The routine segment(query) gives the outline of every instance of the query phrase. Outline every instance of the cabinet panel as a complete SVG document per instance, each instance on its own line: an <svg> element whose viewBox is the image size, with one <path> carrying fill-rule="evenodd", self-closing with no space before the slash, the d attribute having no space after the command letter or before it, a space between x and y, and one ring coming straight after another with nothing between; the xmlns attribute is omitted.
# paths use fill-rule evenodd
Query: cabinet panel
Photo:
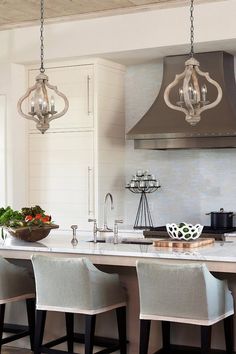
<svg viewBox="0 0 236 354"><path fill-rule="evenodd" d="M90 216L93 216L94 204L93 148L93 132L61 132L59 133L48 133L43 136L40 134L29 134L29 205L39 204L44 209L51 214L55 223L59 224L61 229L69 229L71 224L78 224L80 229L88 229L88 224L87 219L90 211Z"/></svg>
<svg viewBox="0 0 236 354"><path fill-rule="evenodd" d="M6 202L6 152L6 99L5 95L0 95L0 182L1 180L0 189L0 204L1 206L5 206Z"/></svg>
<svg viewBox="0 0 236 354"><path fill-rule="evenodd" d="M49 81L52 85L56 85L60 91L66 95L69 101L69 109L65 116L55 120L50 123L50 131L59 131L74 130L93 127L93 117L94 107L93 103L94 99L93 69L93 65L82 65L80 66L54 68L50 68L46 70L46 73L49 77ZM63 100L54 94L56 108L57 112L61 110L63 106ZM38 72L37 70L29 70L29 85L32 85ZM30 131L36 131L34 122L30 122Z"/></svg>
<svg viewBox="0 0 236 354"><path fill-rule="evenodd" d="M51 213L54 221L59 224L61 229L68 230L71 224L77 223L80 229L92 230L92 225L87 223L88 217L96 217L99 225L103 225L103 207L105 195L109 192L113 194L115 205L115 216L123 219L124 169L124 147L125 143L124 118L124 72L119 65L101 60L82 65L78 64L58 67L56 63L54 67L46 70L52 85L57 85L59 90L67 95L70 105L68 113L64 116L52 122L49 131L43 136L37 132L32 124L29 133L29 205L39 204L49 213ZM38 70L29 70L29 81L33 84ZM60 107L59 100L56 104L57 111Z"/></svg>

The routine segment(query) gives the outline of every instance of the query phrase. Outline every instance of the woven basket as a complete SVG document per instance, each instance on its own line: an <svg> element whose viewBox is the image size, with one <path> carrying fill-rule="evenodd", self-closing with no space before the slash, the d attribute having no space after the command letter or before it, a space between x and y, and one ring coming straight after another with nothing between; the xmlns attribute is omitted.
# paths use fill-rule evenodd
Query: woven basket
<svg viewBox="0 0 236 354"><path fill-rule="evenodd" d="M40 226L27 227L13 228L5 228L8 233L12 236L19 239L29 242L35 242L41 240L46 237L47 237L51 230L54 229L59 228L59 226L54 224L50 225Z"/></svg>

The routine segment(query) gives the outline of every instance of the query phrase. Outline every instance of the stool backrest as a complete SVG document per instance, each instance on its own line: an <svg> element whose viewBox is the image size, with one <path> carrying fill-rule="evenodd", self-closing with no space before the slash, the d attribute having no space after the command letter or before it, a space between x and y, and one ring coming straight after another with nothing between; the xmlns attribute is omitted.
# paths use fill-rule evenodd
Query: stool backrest
<svg viewBox="0 0 236 354"><path fill-rule="evenodd" d="M168 317L188 318L197 319L209 319L225 311L228 303L228 297L232 307L232 296L227 287L227 283L219 280L212 276L205 264L167 264L155 262L151 262L137 261L137 270L139 285L141 314L146 315L152 315Z"/></svg>
<svg viewBox="0 0 236 354"><path fill-rule="evenodd" d="M22 267L13 264L9 262L0 255L0 301L3 301L5 299L9 299L27 294L34 294L35 292L34 281L33 276L34 275L30 276L28 270Z"/></svg>
<svg viewBox="0 0 236 354"><path fill-rule="evenodd" d="M51 307L58 311L73 312L83 312L83 310L94 310L120 301L121 295L120 285L118 275L114 274L109 274L99 271L87 258L59 258L52 256L33 255L32 260L35 276L36 286L36 307L41 309Z"/></svg>

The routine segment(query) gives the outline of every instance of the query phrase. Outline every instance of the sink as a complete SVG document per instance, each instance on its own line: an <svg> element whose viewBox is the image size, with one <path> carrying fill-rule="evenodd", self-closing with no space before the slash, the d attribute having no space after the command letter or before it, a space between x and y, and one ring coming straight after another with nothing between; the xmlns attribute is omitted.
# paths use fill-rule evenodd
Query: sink
<svg viewBox="0 0 236 354"><path fill-rule="evenodd" d="M141 241L135 240L123 240L123 241L119 243L122 244L120 243L125 244L129 244L144 245L151 245L154 243L151 241L143 241L139 240ZM105 240L103 239L101 240L97 240L97 243L105 243ZM90 242L94 243L94 240L91 240L89 241L86 242ZM110 243L112 242L108 242L106 243Z"/></svg>

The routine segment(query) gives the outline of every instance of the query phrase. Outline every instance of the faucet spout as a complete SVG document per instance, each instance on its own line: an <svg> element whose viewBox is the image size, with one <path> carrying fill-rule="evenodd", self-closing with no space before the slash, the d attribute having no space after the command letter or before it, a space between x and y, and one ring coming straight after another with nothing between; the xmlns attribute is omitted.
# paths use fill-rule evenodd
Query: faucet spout
<svg viewBox="0 0 236 354"><path fill-rule="evenodd" d="M107 219L108 203L109 198L110 200L111 210L113 210L114 209L113 198L111 193L107 193L105 197L104 204L104 231L112 231L112 229L108 227L107 223L108 223Z"/></svg>

